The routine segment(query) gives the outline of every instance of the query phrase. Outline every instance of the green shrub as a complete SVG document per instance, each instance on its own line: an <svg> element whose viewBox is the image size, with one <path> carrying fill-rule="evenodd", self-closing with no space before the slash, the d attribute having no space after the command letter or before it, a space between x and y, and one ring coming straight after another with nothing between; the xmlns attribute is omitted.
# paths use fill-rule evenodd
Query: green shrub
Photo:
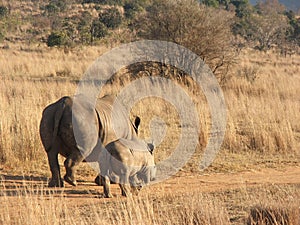
<svg viewBox="0 0 300 225"><path fill-rule="evenodd" d="M91 32L91 42L93 42L94 38L101 38L105 37L108 33L107 27L100 21L96 19L96 20L93 21L91 27L90 34Z"/></svg>
<svg viewBox="0 0 300 225"><path fill-rule="evenodd" d="M84 0L82 1L83 5L85 3L92 3L106 5L122 5L123 1L124 0Z"/></svg>
<svg viewBox="0 0 300 225"><path fill-rule="evenodd" d="M3 31L1 29L0 32L0 42L2 42L4 40L5 36Z"/></svg>
<svg viewBox="0 0 300 225"><path fill-rule="evenodd" d="M47 41L47 46L51 47L55 46L59 46L66 45L67 43L67 36L64 32L54 31L55 32L50 32L52 33L48 36Z"/></svg>
<svg viewBox="0 0 300 225"><path fill-rule="evenodd" d="M61 12L65 10L67 6L67 1L63 0L51 0L45 7L45 11L49 14L55 14L59 12Z"/></svg>
<svg viewBox="0 0 300 225"><path fill-rule="evenodd" d="M125 3L123 7L124 9L124 13L125 17L130 19L134 18L136 14L142 10L142 7L139 1L129 1Z"/></svg>
<svg viewBox="0 0 300 225"><path fill-rule="evenodd" d="M114 8L107 9L107 10L102 13L99 14L99 18L100 22L101 22L108 28L109 28L113 29L119 27L122 22L122 16L118 9L114 7Z"/></svg>
<svg viewBox="0 0 300 225"><path fill-rule="evenodd" d="M2 18L8 15L9 12L8 8L4 6L0 6L0 18Z"/></svg>

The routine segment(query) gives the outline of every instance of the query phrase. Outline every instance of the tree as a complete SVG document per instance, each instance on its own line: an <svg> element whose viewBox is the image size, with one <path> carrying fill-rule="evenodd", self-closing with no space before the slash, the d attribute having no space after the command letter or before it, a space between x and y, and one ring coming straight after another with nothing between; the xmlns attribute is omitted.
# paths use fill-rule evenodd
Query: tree
<svg viewBox="0 0 300 225"><path fill-rule="evenodd" d="M100 22L101 22L108 28L114 29L118 27L122 22L122 16L118 9L114 7L112 8L110 8L99 14L99 18Z"/></svg>
<svg viewBox="0 0 300 225"><path fill-rule="evenodd" d="M256 11L242 21L241 20L240 34L247 40L253 42L255 46L260 50L267 50L274 46L280 46L285 41L287 32L290 28L286 17L283 13L285 9L277 0L266 0L264 1L260 1L255 7Z"/></svg>
<svg viewBox="0 0 300 225"><path fill-rule="evenodd" d="M92 15L87 11L83 11L81 15L78 23L77 28L79 34L79 38L81 43L88 43L92 41L91 33L92 19Z"/></svg>
<svg viewBox="0 0 300 225"><path fill-rule="evenodd" d="M278 2L278 0L264 0L258 2L250 13L245 16L240 17L237 15L238 17L236 22L233 26L233 33L242 37L250 44L260 50L267 50L273 47L281 48L287 45L287 34L291 32L291 27L287 19L286 15L284 15L285 7Z"/></svg>
<svg viewBox="0 0 300 225"><path fill-rule="evenodd" d="M247 31L247 36L246 38L251 41L257 42L256 47L260 50L267 50L271 48L272 46L280 44L280 42L284 39L289 26L286 19L283 15L275 14L253 14L249 19L248 24L249 22L249 27Z"/></svg>
<svg viewBox="0 0 300 225"><path fill-rule="evenodd" d="M0 29L0 42L2 42L4 40L5 36L5 35L1 28Z"/></svg>
<svg viewBox="0 0 300 225"><path fill-rule="evenodd" d="M251 4L250 6L249 0L231 0L230 3L230 4L234 5L235 9L235 13L238 18L243 18L248 17L251 13L252 9L251 8Z"/></svg>
<svg viewBox="0 0 300 225"><path fill-rule="evenodd" d="M49 4L46 5L45 8L46 13L49 15L57 14L57 13L65 11L67 7L67 0L50 0Z"/></svg>
<svg viewBox="0 0 300 225"><path fill-rule="evenodd" d="M9 11L7 7L0 5L0 41L3 41L5 37L6 29L6 28L7 27L4 21L3 23L2 24L1 19L5 19L3 20L5 21L6 18L9 13Z"/></svg>
<svg viewBox="0 0 300 225"><path fill-rule="evenodd" d="M291 28L288 35L290 39L291 39L296 42L300 47L300 18L297 18L294 12L290 10L291 11L287 11L285 14L287 17L291 26Z"/></svg>
<svg viewBox="0 0 300 225"><path fill-rule="evenodd" d="M283 14L286 10L285 6L281 4L278 0L260 0L255 6L257 13L262 14Z"/></svg>
<svg viewBox="0 0 300 225"><path fill-rule="evenodd" d="M50 32L52 33L48 36L47 41L47 46L51 47L56 46L62 46L66 44L67 40L67 35L63 32L56 31L54 32Z"/></svg>
<svg viewBox="0 0 300 225"><path fill-rule="evenodd" d="M91 38L91 43L93 43L95 37L96 38L101 38L105 37L108 33L107 28L102 22L97 19L93 20L90 30Z"/></svg>
<svg viewBox="0 0 300 225"><path fill-rule="evenodd" d="M300 18L297 18L294 12L290 10L291 11L285 11L284 15L286 16L289 24L290 25L288 30L287 31L286 35L285 42L281 44L280 49L282 54L286 56L287 55L289 54L290 55L300 51Z"/></svg>
<svg viewBox="0 0 300 225"><path fill-rule="evenodd" d="M106 5L122 5L123 1L124 0L83 0L82 3L92 3Z"/></svg>
<svg viewBox="0 0 300 225"><path fill-rule="evenodd" d="M65 34L68 41L66 41L70 43L68 44L71 44L71 42L75 42L75 41L77 37L77 28L74 20L73 22L72 19L68 18L65 18L63 21L62 26L62 30Z"/></svg>
<svg viewBox="0 0 300 225"><path fill-rule="evenodd" d="M133 0L134 1L129 1L125 2L124 7L123 5L124 10L124 14L126 18L131 19L132 19L136 16L138 12L142 11L143 7L143 1Z"/></svg>
<svg viewBox="0 0 300 225"><path fill-rule="evenodd" d="M184 46L199 55L210 67L214 73L223 79L234 59L233 49L231 43L231 28L232 16L225 11L206 7L193 0L179 0L175 1L169 0L155 0L152 5L146 8L146 12L142 13L133 23L137 33L141 38L149 39L170 41Z"/></svg>
<svg viewBox="0 0 300 225"><path fill-rule="evenodd" d="M9 11L7 7L0 5L0 19L8 15Z"/></svg>
<svg viewBox="0 0 300 225"><path fill-rule="evenodd" d="M219 7L219 0L201 0L200 2L205 5L216 8Z"/></svg>

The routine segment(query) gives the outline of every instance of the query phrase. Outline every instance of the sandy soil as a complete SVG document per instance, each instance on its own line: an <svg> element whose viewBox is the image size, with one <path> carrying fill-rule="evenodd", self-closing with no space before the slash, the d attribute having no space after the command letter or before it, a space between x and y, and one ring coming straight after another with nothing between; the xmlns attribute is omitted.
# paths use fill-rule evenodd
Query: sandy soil
<svg viewBox="0 0 300 225"><path fill-rule="evenodd" d="M256 171L252 171L233 173L226 173L208 174L194 175L190 173L181 172L177 175L170 178L162 182L151 185L142 190L141 194L146 190L150 191L158 195L168 193L181 195L188 192L201 192L206 193L229 190L245 187L252 187L265 185L286 184L300 185L300 167L289 167L291 166L278 169L269 168ZM74 200L77 205L81 203L84 204L88 201L93 200L97 198L101 201L113 201L113 199L106 199L102 198L102 188L93 183L93 177L91 176L81 180L78 180L78 187L73 187L67 184L66 183L64 188L59 188L51 189L47 187L47 178L34 176L17 176L11 175L2 171L2 178L0 183L1 195L12 196L10 197L17 196L20 191L25 189L32 190L32 188L45 193L50 193L61 196L62 195L68 198L71 205ZM112 194L115 196L120 196L120 191L118 185L112 185Z"/></svg>

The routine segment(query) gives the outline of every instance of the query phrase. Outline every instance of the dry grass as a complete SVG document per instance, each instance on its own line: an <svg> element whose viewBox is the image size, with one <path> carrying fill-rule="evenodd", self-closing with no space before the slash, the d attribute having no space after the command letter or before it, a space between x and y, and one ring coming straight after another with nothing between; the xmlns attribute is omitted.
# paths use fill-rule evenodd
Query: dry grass
<svg viewBox="0 0 300 225"><path fill-rule="evenodd" d="M299 100L300 72L299 56L294 56L286 58L275 55L249 51L244 53L237 67L237 75L240 75L244 68L256 68L254 69L246 69L255 75L244 74L240 77L236 76L230 80L225 90L226 100L229 113L228 118L228 126L225 141L225 148L231 149L236 151L245 150L250 150L259 151L265 153L280 153L287 154L292 152L297 153L300 141L300 125L298 122L300 118L299 112L300 108ZM252 80L248 77L256 77Z"/></svg>
<svg viewBox="0 0 300 225"><path fill-rule="evenodd" d="M270 206L265 207L257 206L251 208L250 214L247 223L247 225L274 225L272 224L281 225L296 225L300 223L300 217L299 208L296 204L295 206L287 208L283 208L282 206L274 206L270 207Z"/></svg>
<svg viewBox="0 0 300 225"><path fill-rule="evenodd" d="M166 194L145 192L139 197L132 199L118 199L108 202L93 197L85 202L74 200L74 205L70 208L70 201L61 190L45 191L44 185L21 185L12 193L1 184L0 193L2 206L0 210L0 223L13 224L161 224L246 224L248 219L250 224L259 224L258 220L274 214L276 218L286 218L290 221L297 221L299 214L295 207L299 207L299 187L261 187L257 189L242 188L238 190L206 194L197 192L190 195L179 196L172 194ZM299 164L300 116L299 88L300 84L299 55L287 59L272 54L266 59L264 54L255 52L245 52L236 70L237 76L232 77L223 88L228 110L227 130L223 146L215 161L206 172L223 172L248 170L264 167L279 167L286 164L293 165ZM38 51L35 47L26 51L22 51L15 49L1 50L0 70L2 75L0 86L0 167L11 174L34 174L45 177L50 175L46 157L39 138L38 128L42 110L48 104L65 95L74 95L76 88L76 82L86 68L102 51L101 49L87 49L86 58L80 59L86 49L78 49L68 53L57 49L51 50L43 49ZM146 98L136 104L131 113L142 117L141 136L147 139L151 137L149 122L164 123L167 128L165 138L157 148L156 161L164 159L171 153L179 138L180 127L178 113L172 105L161 99L153 98ZM197 107L201 130L200 144L197 148L196 153L183 169L193 172L198 171L199 160L208 137L210 126L210 118L205 98L197 96L192 96ZM105 88L105 92L117 93L130 80L128 71L121 71L124 77L123 81L118 80ZM79 174L92 177L93 170L79 167ZM184 88L191 95L195 93L194 84L189 83ZM59 71L69 71L64 74ZM250 56L257 56L253 60Z"/></svg>
<svg viewBox="0 0 300 225"><path fill-rule="evenodd" d="M2 77L7 77L11 78L20 77L35 79L64 79L69 80L80 79L88 67L95 59L108 50L106 47L86 47L86 46L70 49L65 49L65 50L54 48L48 48L40 44L24 45L16 45L9 43L9 49L0 49L0 63L1 61L0 73Z"/></svg>
<svg viewBox="0 0 300 225"><path fill-rule="evenodd" d="M243 53L235 71L236 75L231 78L223 88L228 111L228 118L227 129L223 147L229 154L246 155L246 159L236 157L243 161L236 162L236 167L253 157L253 152L259 154L264 153L265 157L272 156L296 160L299 153L300 141L300 110L299 95L300 77L299 56L284 58L276 55L249 51ZM48 104L65 95L74 95L76 88L76 82L96 57L107 50L105 48L97 47L77 49L67 52L57 49L49 49L39 46L29 46L23 47L13 46L9 49L1 49L0 72L2 76L1 81L0 106L0 159L3 165L20 165L28 166L27 162L38 163L45 162L45 156L39 139L38 128L42 110ZM166 158L172 151L178 141L180 129L177 110L165 101L155 98L145 99L134 106L132 113L142 117L141 136L147 139L151 138L149 124L152 119L159 118L157 122L163 121L167 128L166 137L158 148L158 160ZM192 96L199 114L200 128L200 144L196 151L196 155L191 161L189 166L193 171L198 168L198 159L209 135L210 121L209 111L203 95L194 96L194 84L185 82L187 86L182 85L187 92ZM122 81L118 80L106 88L106 92L115 93L130 81L130 70L121 71L124 77ZM235 162L224 162L219 163L226 166ZM227 167L234 168L234 164ZM255 73L253 77L250 73ZM213 168L218 168L218 164Z"/></svg>
<svg viewBox="0 0 300 225"><path fill-rule="evenodd" d="M0 197L2 206L0 209L0 224L28 224L32 225L39 224L123 224L159 224L163 225L184 224L216 224L225 225L229 224L229 219L225 209L217 198L199 193L192 196L188 195L181 196L177 196L173 194L154 193L147 189L143 190L139 196L132 198L117 197L112 201L99 197L99 193L90 193L88 198L82 198L79 196L75 198L67 194L64 189L54 189L50 190L43 187L47 184L42 181L37 181L33 183L26 181L8 185L4 179L0 179Z"/></svg>
<svg viewBox="0 0 300 225"><path fill-rule="evenodd" d="M216 196L219 196L221 202L224 202L232 224L263 225L277 225L281 224L290 225L299 224L300 214L299 208L300 202L299 203L300 197L299 186L285 185L278 186L274 185L269 186L258 186L254 188L243 188L227 191L224 193L216 193ZM271 215L272 219L269 219Z"/></svg>
<svg viewBox="0 0 300 225"><path fill-rule="evenodd" d="M25 183L10 187L15 191L11 191L5 188L0 189L1 202L3 207L0 208L0 223L3 224L80 224L142 224L179 225L183 224L204 225L226 225L230 224L237 225L262 225L273 224L298 225L300 217L299 207L300 194L297 186L264 186L256 188L247 188L233 189L226 191L207 193L192 192L182 195L176 195L176 193L155 193L145 189L139 196L131 198L115 198L112 202L102 198L96 198L99 193L94 193L88 198L83 199L77 198L73 198L65 194L63 189L57 189L51 190L43 188L45 183L32 185Z"/></svg>

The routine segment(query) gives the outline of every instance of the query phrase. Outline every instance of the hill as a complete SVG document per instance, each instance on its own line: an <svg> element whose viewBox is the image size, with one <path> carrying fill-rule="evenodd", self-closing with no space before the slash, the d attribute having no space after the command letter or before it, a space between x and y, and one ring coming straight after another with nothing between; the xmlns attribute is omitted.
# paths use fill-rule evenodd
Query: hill
<svg viewBox="0 0 300 225"><path fill-rule="evenodd" d="M288 10L293 10L295 12L299 12L300 8L300 1L298 0L279 0L279 2L285 6ZM250 0L250 3L253 5L257 4L258 0Z"/></svg>

